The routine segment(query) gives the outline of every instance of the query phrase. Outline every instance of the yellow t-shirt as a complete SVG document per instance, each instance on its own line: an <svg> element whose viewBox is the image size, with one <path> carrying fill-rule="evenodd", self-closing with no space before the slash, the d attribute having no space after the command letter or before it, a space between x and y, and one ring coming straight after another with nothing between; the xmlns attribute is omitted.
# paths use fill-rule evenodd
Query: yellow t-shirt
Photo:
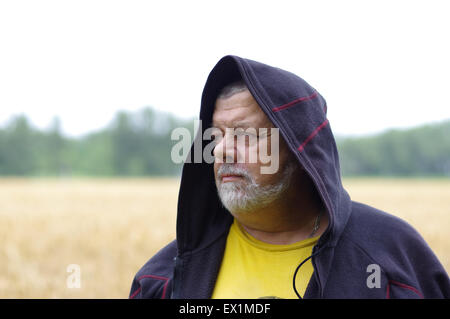
<svg viewBox="0 0 450 319"><path fill-rule="evenodd" d="M294 272L299 263L311 255L313 247L318 240L319 236L288 245L279 245L269 244L258 240L249 234L234 220L229 232L223 259L212 296L213 299L231 299L280 298L297 298L293 289L292 283ZM313 272L312 260L308 260L300 269L296 277L296 290L303 296Z"/></svg>

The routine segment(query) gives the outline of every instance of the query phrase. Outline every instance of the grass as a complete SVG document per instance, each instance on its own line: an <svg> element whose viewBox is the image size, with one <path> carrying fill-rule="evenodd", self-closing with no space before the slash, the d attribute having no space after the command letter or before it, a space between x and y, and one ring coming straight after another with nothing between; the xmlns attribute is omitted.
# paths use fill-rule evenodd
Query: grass
<svg viewBox="0 0 450 319"><path fill-rule="evenodd" d="M174 179L0 179L0 298L127 298L133 277L138 269L156 252L175 237L175 222L179 181ZM344 184L353 199L369 204L405 219L421 233L449 272L450 269L450 236L448 232L450 224L450 179L346 179ZM81 289L67 289L66 280L69 275L66 270L69 264L78 264L81 269Z"/></svg>

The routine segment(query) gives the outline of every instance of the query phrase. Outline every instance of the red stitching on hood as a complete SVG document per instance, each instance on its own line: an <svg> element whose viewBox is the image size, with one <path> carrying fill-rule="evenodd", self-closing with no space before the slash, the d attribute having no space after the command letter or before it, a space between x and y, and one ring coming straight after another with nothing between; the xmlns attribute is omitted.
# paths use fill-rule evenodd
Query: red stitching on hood
<svg viewBox="0 0 450 319"><path fill-rule="evenodd" d="M418 295L423 299L424 299L424 297L422 293L420 291L413 287L396 281L390 280L388 282L386 293L386 298L389 299L390 299L390 284L395 285L412 291Z"/></svg>
<svg viewBox="0 0 450 319"><path fill-rule="evenodd" d="M303 151L304 147L318 134L318 132L328 124L328 119L327 119L317 127L305 140L298 148L298 149L300 152Z"/></svg>
<svg viewBox="0 0 450 319"><path fill-rule="evenodd" d="M139 281L144 278L150 278L154 279L161 280L165 281L164 288L163 286L163 291L161 297L161 299L165 299L166 292L169 280L169 278L160 276L150 275L142 275L144 276L140 276L137 280ZM132 299L138 294L142 287L139 287L130 297L130 299Z"/></svg>
<svg viewBox="0 0 450 319"><path fill-rule="evenodd" d="M287 108L294 105L295 104L305 101L310 100L318 96L318 92L317 91L315 92L309 96L296 99L283 105L273 108L272 111L276 112Z"/></svg>

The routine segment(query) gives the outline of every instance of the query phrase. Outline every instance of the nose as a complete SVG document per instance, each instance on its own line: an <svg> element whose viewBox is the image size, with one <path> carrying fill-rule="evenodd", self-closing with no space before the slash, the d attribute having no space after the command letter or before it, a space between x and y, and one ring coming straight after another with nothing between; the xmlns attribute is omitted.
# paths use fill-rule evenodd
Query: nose
<svg viewBox="0 0 450 319"><path fill-rule="evenodd" d="M228 132L228 128L225 136L219 140L213 150L213 154L215 158L215 162L220 163L237 163L237 157L236 138L235 134Z"/></svg>

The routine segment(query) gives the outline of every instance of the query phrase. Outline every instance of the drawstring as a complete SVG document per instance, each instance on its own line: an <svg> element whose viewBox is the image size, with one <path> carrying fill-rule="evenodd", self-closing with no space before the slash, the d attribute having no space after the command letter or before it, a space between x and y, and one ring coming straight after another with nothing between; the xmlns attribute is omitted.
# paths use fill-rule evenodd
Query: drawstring
<svg viewBox="0 0 450 319"><path fill-rule="evenodd" d="M293 280L293 288L295 293L299 299L303 299L296 288L296 277L299 270L302 265L308 261L308 260L317 255L322 251L322 249L326 247L327 246L323 246L310 256L301 262L297 267L294 273Z"/></svg>

